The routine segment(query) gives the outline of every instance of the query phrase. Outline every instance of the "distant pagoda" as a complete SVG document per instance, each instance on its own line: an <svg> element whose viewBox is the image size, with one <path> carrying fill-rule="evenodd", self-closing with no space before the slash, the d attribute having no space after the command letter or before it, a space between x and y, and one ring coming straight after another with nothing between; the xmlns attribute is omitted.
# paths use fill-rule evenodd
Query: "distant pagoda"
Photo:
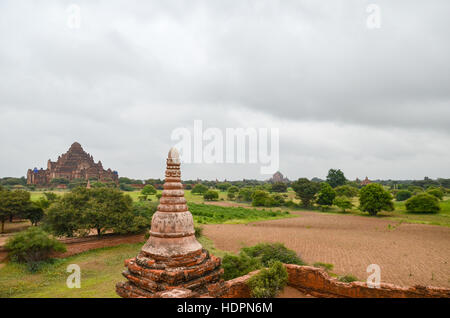
<svg viewBox="0 0 450 318"><path fill-rule="evenodd" d="M118 173L110 169L104 170L101 161L95 164L93 156L84 151L79 142L74 142L66 153L58 157L58 161L52 162L49 158L47 165L47 169L29 169L27 173L27 184L32 185L49 185L53 179L63 178L68 180L79 179L83 179L88 180L92 178L102 182L108 181L118 183Z"/></svg>
<svg viewBox="0 0 450 318"><path fill-rule="evenodd" d="M125 261L126 270L122 273L128 281L118 283L115 290L119 296L126 298L142 297L147 298L184 297L198 297L214 290L219 291L223 285L221 263L220 259L209 254L196 239L192 215L188 210L181 180L179 152L173 147L168 155L164 187L158 208L152 219L150 237L139 253L137 257Z"/></svg>

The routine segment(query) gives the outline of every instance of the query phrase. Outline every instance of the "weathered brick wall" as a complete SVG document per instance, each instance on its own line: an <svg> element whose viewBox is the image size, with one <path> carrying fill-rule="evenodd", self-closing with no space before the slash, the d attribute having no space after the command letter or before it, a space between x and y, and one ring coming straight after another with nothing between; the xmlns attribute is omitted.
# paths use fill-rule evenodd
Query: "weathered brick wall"
<svg viewBox="0 0 450 318"><path fill-rule="evenodd" d="M302 266L287 264L286 267L289 277L288 285L308 294L318 297L342 297L365 298L393 298L434 297L443 297L450 298L450 289L445 288L418 286L410 287L402 287L390 284L381 283L379 288L371 288L367 287L366 283L360 282L344 283L339 281L335 278L330 277L325 270L318 268L307 266ZM252 276L259 272L255 271L247 275L225 282L227 287L227 292L221 297L230 298L246 298L250 297L250 290L247 285L247 281Z"/></svg>
<svg viewBox="0 0 450 318"><path fill-rule="evenodd" d="M322 269L306 266L290 265L286 265L289 277L289 285L303 291L309 292L313 295L327 297L343 297L366 298L390 298L433 297L450 297L450 289L444 288L420 286L408 287L402 287L391 284L381 283L379 288L369 288L366 283L360 282L344 283L339 281L335 278L331 277Z"/></svg>

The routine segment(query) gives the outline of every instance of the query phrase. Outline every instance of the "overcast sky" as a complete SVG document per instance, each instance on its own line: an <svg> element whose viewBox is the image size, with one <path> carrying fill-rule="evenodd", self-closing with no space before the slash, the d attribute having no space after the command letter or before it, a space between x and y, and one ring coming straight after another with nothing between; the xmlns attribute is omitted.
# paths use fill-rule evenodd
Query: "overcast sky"
<svg viewBox="0 0 450 318"><path fill-rule="evenodd" d="M176 142L171 140L171 132L178 127L192 128L195 120L201 119L205 128L280 128L280 171L292 180L301 177L325 177L329 168L341 168L348 178L399 179L450 177L450 1L396 0L278 0L245 0L79 1L41 1L0 0L0 177L25 175L28 168L45 167L48 159L56 160L76 140L107 168L118 170L119 175L137 178L163 177L167 152ZM182 168L183 178L232 179L252 178L265 179L258 164L185 164ZM377 4L381 11L381 27L374 29L367 28L368 4ZM81 8L79 28L74 20L72 3Z"/></svg>

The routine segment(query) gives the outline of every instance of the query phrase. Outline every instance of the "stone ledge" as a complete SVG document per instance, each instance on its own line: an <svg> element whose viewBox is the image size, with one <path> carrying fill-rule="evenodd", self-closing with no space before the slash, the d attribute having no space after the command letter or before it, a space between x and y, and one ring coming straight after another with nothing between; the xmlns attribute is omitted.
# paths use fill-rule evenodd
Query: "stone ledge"
<svg viewBox="0 0 450 318"><path fill-rule="evenodd" d="M310 294L317 297L332 298L450 298L450 289L446 288L426 286L401 287L391 284L381 283L379 288L369 288L366 283L360 282L345 283L339 281L335 278L329 276L325 270L309 266L302 266L290 264L285 264L288 274L288 285L297 289L302 292ZM247 298L251 297L250 289L247 285L248 280L260 271L255 271L248 274L225 282L225 292L219 297L226 298ZM215 296L212 292L210 296Z"/></svg>

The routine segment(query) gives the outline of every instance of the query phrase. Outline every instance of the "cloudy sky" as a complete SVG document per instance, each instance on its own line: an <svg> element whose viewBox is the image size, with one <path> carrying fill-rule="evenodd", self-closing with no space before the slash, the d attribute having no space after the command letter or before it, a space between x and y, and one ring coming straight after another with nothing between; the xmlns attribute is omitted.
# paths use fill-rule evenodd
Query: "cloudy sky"
<svg viewBox="0 0 450 318"><path fill-rule="evenodd" d="M45 167L48 159L56 160L76 140L106 167L118 170L120 175L138 178L162 177L167 153L176 142L171 139L172 130L182 127L192 129L195 120L202 120L204 128L280 128L280 171L290 178L325 176L329 168L341 168L348 178L395 179L450 177L450 1L396 0L238 0L64 1L1 0L0 8L0 177L25 175L28 168ZM203 164L183 165L183 178L234 179L250 178L265 179L258 164ZM368 28L375 12L369 4L376 4L380 11L380 28Z"/></svg>

